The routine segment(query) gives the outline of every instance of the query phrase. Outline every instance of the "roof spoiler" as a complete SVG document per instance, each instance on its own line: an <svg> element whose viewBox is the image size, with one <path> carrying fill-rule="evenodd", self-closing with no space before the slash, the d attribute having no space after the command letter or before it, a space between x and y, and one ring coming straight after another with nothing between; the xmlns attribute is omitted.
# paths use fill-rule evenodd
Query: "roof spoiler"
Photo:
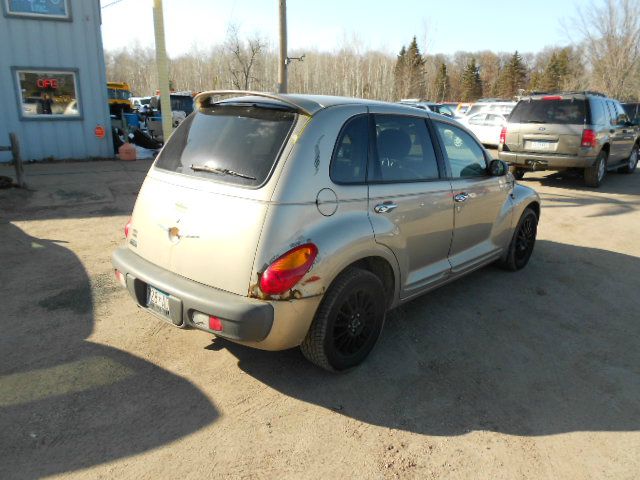
<svg viewBox="0 0 640 480"><path fill-rule="evenodd" d="M289 98L282 95L262 92L238 90L214 90L210 91L204 91L195 96L194 100L195 108L199 110L205 99L214 96L255 96L267 98L279 101L295 109L297 112L307 116L312 116L312 112L303 106Z"/></svg>

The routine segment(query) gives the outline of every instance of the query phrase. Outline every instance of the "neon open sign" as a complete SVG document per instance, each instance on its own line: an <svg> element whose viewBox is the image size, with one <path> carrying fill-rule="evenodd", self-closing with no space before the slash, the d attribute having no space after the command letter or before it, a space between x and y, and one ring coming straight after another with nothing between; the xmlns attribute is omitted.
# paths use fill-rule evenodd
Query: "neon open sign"
<svg viewBox="0 0 640 480"><path fill-rule="evenodd" d="M54 78L45 78L43 79L38 79L36 83L37 87L43 89L57 89L58 87L58 80Z"/></svg>

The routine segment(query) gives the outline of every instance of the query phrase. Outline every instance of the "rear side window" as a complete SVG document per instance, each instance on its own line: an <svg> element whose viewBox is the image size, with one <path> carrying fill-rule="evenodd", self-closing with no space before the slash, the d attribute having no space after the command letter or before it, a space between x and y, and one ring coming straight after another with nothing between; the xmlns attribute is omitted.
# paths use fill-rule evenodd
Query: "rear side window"
<svg viewBox="0 0 640 480"><path fill-rule="evenodd" d="M368 156L368 149L369 141L368 137L369 129L368 125L369 121L367 115L361 115L348 121L342 131L336 145L330 169L330 177L334 182L343 184L364 183L366 174L366 164Z"/></svg>
<svg viewBox="0 0 640 480"><path fill-rule="evenodd" d="M586 102L584 99L578 100L549 100L533 99L531 100L524 100L518 103L511 114L510 119L512 123L565 124L570 124L581 125L587 123L587 113Z"/></svg>
<svg viewBox="0 0 640 480"><path fill-rule="evenodd" d="M419 181L437 179L439 175L438 165L430 135L426 125L425 119L392 115L375 115L376 139L376 146L377 156L374 157L372 171L370 177L372 181L388 182Z"/></svg>
<svg viewBox="0 0 640 480"><path fill-rule="evenodd" d="M155 165L158 168L174 172L242 186L256 187L261 185L266 181L293 126L295 113L282 109L255 105L233 105L216 104L201 109L188 117L175 131L163 149Z"/></svg>
<svg viewBox="0 0 640 480"><path fill-rule="evenodd" d="M591 118L592 116L591 124L596 125L605 125L609 123L609 119L608 114L605 110L605 102L599 99L595 99L591 101Z"/></svg>

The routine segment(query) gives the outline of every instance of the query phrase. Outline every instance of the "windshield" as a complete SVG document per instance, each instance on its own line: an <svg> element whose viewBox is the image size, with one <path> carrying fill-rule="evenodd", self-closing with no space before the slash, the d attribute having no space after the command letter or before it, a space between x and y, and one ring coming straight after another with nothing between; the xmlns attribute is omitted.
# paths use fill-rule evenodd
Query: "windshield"
<svg viewBox="0 0 640 480"><path fill-rule="evenodd" d="M130 91L119 89L115 89L109 88L108 91L108 98L111 99L128 100L132 95Z"/></svg>
<svg viewBox="0 0 640 480"><path fill-rule="evenodd" d="M510 119L511 123L570 124L581 125L587 123L586 101L584 99L576 100L571 99L555 100L532 99L519 102L513 110Z"/></svg>
<svg viewBox="0 0 640 480"><path fill-rule="evenodd" d="M289 110L267 108L255 104L245 105L233 105L215 104L210 107L203 108L189 116L175 131L160 154L155 167L178 173L205 178L215 181L253 187L260 186L266 181L293 126L295 113Z"/></svg>

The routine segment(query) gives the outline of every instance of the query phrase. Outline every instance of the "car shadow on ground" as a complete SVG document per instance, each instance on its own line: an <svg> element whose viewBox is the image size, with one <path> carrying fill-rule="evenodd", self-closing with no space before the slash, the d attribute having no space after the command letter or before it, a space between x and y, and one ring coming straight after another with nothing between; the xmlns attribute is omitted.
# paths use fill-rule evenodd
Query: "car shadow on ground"
<svg viewBox="0 0 640 480"><path fill-rule="evenodd" d="M211 348L226 348L237 357L239 367L256 379L290 397L321 406L365 423L430 435L459 435L479 429L514 435L535 436L581 431L637 431L640 427L640 363L637 280L640 276L640 259L607 251L539 240L530 264L525 270L511 274L490 266L422 297L390 313L378 346L362 366L344 374L330 374L308 363L297 349L284 352L267 352L246 348L217 338Z"/></svg>
<svg viewBox="0 0 640 480"><path fill-rule="evenodd" d="M167 444L214 422L218 416L216 409L198 389L187 381L131 354L86 340L94 326L94 302L89 278L80 261L62 242L31 237L13 224L0 224L2 269L2 305L0 347L0 478L36 478L75 470L133 455ZM99 279L93 290L99 290L100 298L114 294L114 284ZM24 304L24 289L31 291L29 304Z"/></svg>
<svg viewBox="0 0 640 480"><path fill-rule="evenodd" d="M632 195L640 195L640 170L636 170L633 174L623 174L612 171L608 172L600 187L596 188L588 187L584 184L584 176L582 171L567 170L563 171L550 173L545 171L537 172L527 172L522 180L518 181L524 185L534 186L529 182L539 182L542 186L559 188L582 191L586 193L613 194Z"/></svg>

